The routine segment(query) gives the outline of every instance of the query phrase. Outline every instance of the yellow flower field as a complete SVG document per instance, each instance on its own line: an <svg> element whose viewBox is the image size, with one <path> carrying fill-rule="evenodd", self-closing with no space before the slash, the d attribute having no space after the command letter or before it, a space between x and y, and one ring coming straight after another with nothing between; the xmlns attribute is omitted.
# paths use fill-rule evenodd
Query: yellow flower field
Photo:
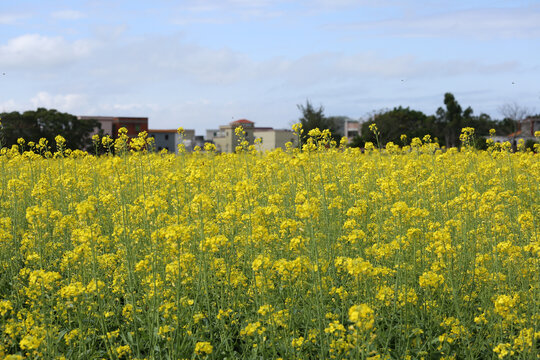
<svg viewBox="0 0 540 360"><path fill-rule="evenodd" d="M466 147L441 151L426 138L404 148L389 144L384 151L367 146L366 152L327 144L323 133L315 133L304 149L277 150L262 154L242 143L236 154L216 154L210 145L203 151L174 155L121 150L127 143L116 143L119 156L94 156L62 149L48 158L18 149L3 150L0 156L0 359L95 359L186 359L342 359L540 359L540 161L533 152L510 152L503 147L480 152ZM143 136L130 144L143 150Z"/></svg>

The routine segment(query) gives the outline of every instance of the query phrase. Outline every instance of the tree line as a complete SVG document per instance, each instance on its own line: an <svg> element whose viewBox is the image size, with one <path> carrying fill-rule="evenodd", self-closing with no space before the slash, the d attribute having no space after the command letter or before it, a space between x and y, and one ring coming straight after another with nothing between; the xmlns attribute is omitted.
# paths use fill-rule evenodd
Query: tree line
<svg viewBox="0 0 540 360"><path fill-rule="evenodd" d="M459 138L462 128L472 127L480 137L488 137L490 129L494 129L498 135L507 135L517 130L517 122L527 115L518 105L502 107L501 112L507 116L502 120L494 120L487 114L474 115L473 110L470 106L463 109L452 93L445 93L444 98L444 106L438 108L435 114L427 115L420 111L401 106L388 110L377 112L371 115L369 119L362 124L360 134L353 139L350 145L354 147L362 147L367 142L376 142L376 136L370 129L370 125L376 124L379 135L378 143L384 145L389 142L397 144L402 143L401 135L405 134L409 140L415 137L422 138L426 135L430 135L434 141L438 142L441 146L452 147L460 146ZM336 117L326 117L322 106L315 108L308 100L305 105L297 105L303 116L299 120L304 130L304 137L312 128L330 129L338 141L338 136ZM479 147L485 146L485 141L477 141Z"/></svg>
<svg viewBox="0 0 540 360"><path fill-rule="evenodd" d="M75 116L67 113L63 113L53 109L38 108L34 111L0 113L0 147L5 146L10 147L15 144L19 144L19 139L23 139L27 142L38 142L41 138L45 138L49 144L53 144L55 136L60 135L66 139L66 148L71 149L75 149L88 150L92 148L92 142L91 135L95 129L101 130L101 124L96 120L80 120Z"/></svg>
<svg viewBox="0 0 540 360"><path fill-rule="evenodd" d="M473 127L479 136L488 136L490 129L495 129L497 134L506 135L514 132L518 129L517 122L529 115L526 109L515 104L507 104L500 109L505 116L503 120L495 120L485 113L474 115L473 110L470 106L463 109L452 93L445 93L444 98L444 106L438 108L435 114L427 115L420 111L401 106L373 113L362 125L360 134L353 139L350 145L354 147L362 147L367 142L377 142L383 146L389 142L401 144L401 135L405 134L410 139L429 135L442 146L451 147L458 146L461 129L465 127ZM34 111L0 113L0 148L5 146L10 147L18 142L20 138L35 142L44 137L51 145L58 134L66 139L66 148L71 149L91 150L92 146L91 134L96 131L102 136L101 124L96 120L79 120L76 116L53 109L38 108ZM344 133L344 117L325 116L323 107L314 107L308 99L305 105L297 105L302 115L299 120L304 130L302 141L306 140L309 130L316 128L330 130L336 143ZM378 141L369 128L371 124L376 124L378 131ZM481 146L486 143L478 140L477 144Z"/></svg>

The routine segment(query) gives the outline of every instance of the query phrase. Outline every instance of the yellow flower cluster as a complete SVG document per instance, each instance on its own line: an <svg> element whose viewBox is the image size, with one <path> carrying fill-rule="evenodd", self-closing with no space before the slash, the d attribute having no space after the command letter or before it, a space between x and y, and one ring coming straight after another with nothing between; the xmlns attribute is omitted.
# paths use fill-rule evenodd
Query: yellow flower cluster
<svg viewBox="0 0 540 360"><path fill-rule="evenodd" d="M44 142L33 145L36 153L10 149L0 151L0 358L262 358L269 359L332 358L371 359L410 358L538 358L540 351L540 162L534 152L511 152L499 145L480 152L470 147L442 151L429 137L411 139L409 146L387 145L385 149L369 144L364 152L334 143L327 131L311 130L304 147L260 153L245 144L245 130L237 128L238 152L218 155L211 144L192 154L151 153L145 132L131 140L123 130L118 139L96 137L109 152L101 156L64 151L62 138L55 139L60 150L53 156L42 156L49 146ZM463 141L472 141L474 129L463 130ZM307 135L299 125L294 126L297 136Z"/></svg>

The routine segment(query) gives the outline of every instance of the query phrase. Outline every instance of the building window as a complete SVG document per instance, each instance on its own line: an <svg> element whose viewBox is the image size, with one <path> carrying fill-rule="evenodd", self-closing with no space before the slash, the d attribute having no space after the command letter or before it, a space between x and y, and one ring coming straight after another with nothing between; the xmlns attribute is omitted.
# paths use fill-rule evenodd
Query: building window
<svg viewBox="0 0 540 360"><path fill-rule="evenodd" d="M135 125L135 130L137 133L141 131L141 126L139 125Z"/></svg>
<svg viewBox="0 0 540 360"><path fill-rule="evenodd" d="M165 136L165 140L168 140L169 139L169 135L167 133Z"/></svg>

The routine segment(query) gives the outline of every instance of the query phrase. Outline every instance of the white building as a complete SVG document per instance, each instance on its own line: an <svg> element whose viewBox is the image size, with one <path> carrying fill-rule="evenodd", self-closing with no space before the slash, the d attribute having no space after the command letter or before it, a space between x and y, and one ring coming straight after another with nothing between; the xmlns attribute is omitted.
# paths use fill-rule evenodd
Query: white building
<svg viewBox="0 0 540 360"><path fill-rule="evenodd" d="M278 148L286 148L285 144L288 142L292 143L294 147L298 145L298 138L292 130L282 129L266 129L262 130L256 130L252 133L255 139L261 139L260 145L257 145L257 149L264 151L269 151Z"/></svg>

